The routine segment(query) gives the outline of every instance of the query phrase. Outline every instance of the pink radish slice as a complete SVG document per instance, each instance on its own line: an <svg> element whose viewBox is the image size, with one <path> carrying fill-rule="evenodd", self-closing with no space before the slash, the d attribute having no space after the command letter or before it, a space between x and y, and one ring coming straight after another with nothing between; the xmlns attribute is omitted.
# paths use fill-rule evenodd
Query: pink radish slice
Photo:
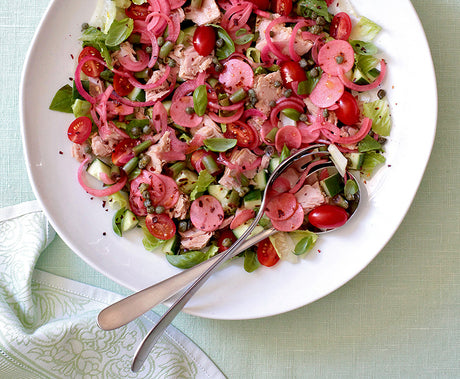
<svg viewBox="0 0 460 379"><path fill-rule="evenodd" d="M282 193L269 201L265 209L265 213L271 220L280 221L285 220L291 217L294 213L298 207L298 203L296 198L293 194L289 193Z"/></svg>
<svg viewBox="0 0 460 379"><path fill-rule="evenodd" d="M174 122L181 126L190 128L198 126L202 122L203 118L194 113L190 114L187 114L186 111L187 108L193 108L194 104L193 103L193 96L185 96L172 103L170 110L170 115Z"/></svg>
<svg viewBox="0 0 460 379"><path fill-rule="evenodd" d="M276 230L284 232L288 232L296 230L303 224L305 215L304 214L303 208L299 205L298 205L293 215L287 219L285 220L280 221L272 220L272 225Z"/></svg>
<svg viewBox="0 0 460 379"><path fill-rule="evenodd" d="M302 122L298 122L298 128L301 134L301 138L302 138L301 142L304 144L311 143L317 140L320 136L320 129L312 130L311 125L308 125Z"/></svg>
<svg viewBox="0 0 460 379"><path fill-rule="evenodd" d="M281 151L285 145L290 149L295 148L295 149L299 148L302 142L302 137L300 132L296 126L287 125L279 129L275 137L275 146L278 151Z"/></svg>
<svg viewBox="0 0 460 379"><path fill-rule="evenodd" d="M217 230L222 223L224 219L224 214L223 209L220 203L217 199L210 195L204 195L193 201L190 210L190 218L193 225L197 228L204 231L208 232L212 231Z"/></svg>
<svg viewBox="0 0 460 379"><path fill-rule="evenodd" d="M347 41L341 40L333 40L325 44L320 50L318 56L318 62L324 72L333 75L338 75L339 69L343 72L348 72L353 68L354 60L354 51L351 45ZM341 63L337 62L341 59Z"/></svg>
<svg viewBox="0 0 460 379"><path fill-rule="evenodd" d="M310 99L315 106L322 108L327 108L335 104L336 101L340 99L344 92L344 86L341 80L337 77L324 73L310 95Z"/></svg>
<svg viewBox="0 0 460 379"><path fill-rule="evenodd" d="M163 175L160 174L159 176L162 181L163 181L165 189L165 192L163 197L160 203L160 205L164 206L167 210L175 206L179 198L179 190L175 180L170 177Z"/></svg>
<svg viewBox="0 0 460 379"><path fill-rule="evenodd" d="M135 196L142 196L138 187L141 183L145 183L149 185L148 190L150 194L152 203L156 205L162 200L165 194L165 185L161 178L155 173L152 173L146 170L144 170L138 177L131 182L130 189L130 193Z"/></svg>
<svg viewBox="0 0 460 379"><path fill-rule="evenodd" d="M235 214L234 218L230 224L230 229L233 229L232 230L236 228L255 216L255 214L254 210L250 209L238 209Z"/></svg>
<svg viewBox="0 0 460 379"><path fill-rule="evenodd" d="M252 69L250 65L238 59L231 59L225 63L223 72L219 76L219 82L223 84L229 92L235 92L238 88L243 88L246 90L253 87L254 81L254 74Z"/></svg>
<svg viewBox="0 0 460 379"><path fill-rule="evenodd" d="M291 188L291 186L289 180L284 177L281 176L281 177L276 178L271 187L271 189L274 191L281 193L289 191Z"/></svg>

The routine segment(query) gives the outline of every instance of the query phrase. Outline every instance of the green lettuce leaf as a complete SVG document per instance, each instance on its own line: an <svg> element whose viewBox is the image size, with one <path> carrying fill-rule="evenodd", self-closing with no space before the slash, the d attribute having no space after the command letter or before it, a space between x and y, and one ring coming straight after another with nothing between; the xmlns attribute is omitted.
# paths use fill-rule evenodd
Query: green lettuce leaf
<svg viewBox="0 0 460 379"><path fill-rule="evenodd" d="M372 130L376 133L382 136L389 136L391 128L391 124L390 109L388 101L384 99L380 100L377 100L373 102L363 104L363 112L364 116L369 118L373 120L372 126Z"/></svg>
<svg viewBox="0 0 460 379"><path fill-rule="evenodd" d="M362 164L361 170L363 173L369 176L373 173L374 169L385 162L386 160L384 156L376 152L372 151L365 153L365 155L363 165Z"/></svg>
<svg viewBox="0 0 460 379"><path fill-rule="evenodd" d="M208 189L209 185L214 182L215 178L206 170L201 170L198 176L197 183L196 181L195 186L190 195L190 200L194 200L200 196L204 192Z"/></svg>
<svg viewBox="0 0 460 379"><path fill-rule="evenodd" d="M374 22L363 16L359 20L355 27L353 27L351 34L349 38L351 40L360 40L366 42L371 42L375 38L382 28Z"/></svg>

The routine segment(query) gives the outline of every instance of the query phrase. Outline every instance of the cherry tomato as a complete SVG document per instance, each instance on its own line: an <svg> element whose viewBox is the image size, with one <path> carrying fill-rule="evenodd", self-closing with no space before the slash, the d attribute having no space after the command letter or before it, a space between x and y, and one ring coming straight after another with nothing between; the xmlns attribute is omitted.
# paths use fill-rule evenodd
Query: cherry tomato
<svg viewBox="0 0 460 379"><path fill-rule="evenodd" d="M157 238L162 240L166 240L170 239L175 236L176 230L176 226L172 219L167 215L163 213L161 214L151 213L153 214L148 214L145 220L147 228L152 235Z"/></svg>
<svg viewBox="0 0 460 379"><path fill-rule="evenodd" d="M218 239L217 243L219 250L219 252L222 252L228 249L236 240L236 238L233 232L229 229L224 229L221 233ZM224 240L227 240L226 243L224 243Z"/></svg>
<svg viewBox="0 0 460 379"><path fill-rule="evenodd" d="M120 96L127 96L134 88L134 87L129 81L126 77L121 76L117 74L115 74L113 78L113 86L116 93Z"/></svg>
<svg viewBox="0 0 460 379"><path fill-rule="evenodd" d="M274 0L272 3L272 10L276 13L280 14L282 16L289 16L292 10L293 6L293 1L291 0Z"/></svg>
<svg viewBox="0 0 460 379"><path fill-rule="evenodd" d="M252 147L256 142L258 137L252 128L246 124L240 121L236 121L233 123L227 124L227 128L224 134L225 137L231 139L237 139L237 145L241 147Z"/></svg>
<svg viewBox="0 0 460 379"><path fill-rule="evenodd" d="M137 145L138 141L130 138L126 138L121 141L115 145L114 150L112 154L112 162L117 166L122 166L135 156L135 154L133 151L133 147Z"/></svg>
<svg viewBox="0 0 460 379"><path fill-rule="evenodd" d="M345 209L338 206L326 204L318 207L314 209L309 213L308 218L309 222L314 226L320 229L333 229L341 226L345 224L348 219L348 214Z"/></svg>
<svg viewBox="0 0 460 379"><path fill-rule="evenodd" d="M193 38L193 45L195 49L199 54L203 56L207 56L212 53L214 49L216 41L216 34L214 28L210 26L203 25L197 27L194 33Z"/></svg>
<svg viewBox="0 0 460 379"><path fill-rule="evenodd" d="M307 77L304 69L297 62L293 61L287 61L281 65L280 70L284 87L292 89L292 85L291 82L295 81L299 82L307 80Z"/></svg>
<svg viewBox="0 0 460 379"><path fill-rule="evenodd" d="M92 126L92 122L90 118L83 116L74 120L70 125L68 129L68 138L73 142L77 144L83 144L87 139L91 133Z"/></svg>
<svg viewBox="0 0 460 379"><path fill-rule="evenodd" d="M135 20L145 20L145 19L149 13L148 9L149 5L148 1L145 3L140 5L132 4L126 9L125 10L125 14L129 17Z"/></svg>
<svg viewBox="0 0 460 379"><path fill-rule="evenodd" d="M333 20L332 20L329 33L333 38L343 40L348 40L351 33L352 27L351 19L346 12L340 12L334 16Z"/></svg>
<svg viewBox="0 0 460 379"><path fill-rule="evenodd" d="M248 0L252 3L257 6L258 9L263 10L268 10L270 5L270 1L268 0Z"/></svg>
<svg viewBox="0 0 460 379"><path fill-rule="evenodd" d="M205 169L205 167L202 161L202 159L206 156L212 156L215 162L217 160L217 156L215 153L201 149L200 149L193 152L190 159L191 161L192 166L194 167L197 172L199 172Z"/></svg>
<svg viewBox="0 0 460 379"><path fill-rule="evenodd" d="M269 238L266 238L259 243L257 247L257 257L260 263L265 266L270 267L276 264L280 259L274 247Z"/></svg>
<svg viewBox="0 0 460 379"><path fill-rule="evenodd" d="M92 77L99 77L100 73L105 70L105 66L101 63L97 62L91 59L82 66L82 70L87 76ZM103 59L99 51L95 48L91 46L86 46L81 52L78 59L79 63L85 56L92 56L101 60Z"/></svg>
<svg viewBox="0 0 460 379"><path fill-rule="evenodd" d="M355 124L359 121L360 117L360 112L359 107L357 101L353 95L349 92L345 91L339 100L337 101L338 109L335 110L337 117L341 122L347 125L351 125Z"/></svg>

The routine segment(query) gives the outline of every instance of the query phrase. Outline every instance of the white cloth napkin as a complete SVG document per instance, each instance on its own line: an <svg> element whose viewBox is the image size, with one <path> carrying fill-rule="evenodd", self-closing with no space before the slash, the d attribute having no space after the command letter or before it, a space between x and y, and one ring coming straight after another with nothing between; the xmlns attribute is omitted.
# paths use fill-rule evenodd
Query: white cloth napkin
<svg viewBox="0 0 460 379"><path fill-rule="evenodd" d="M1 379L16 378L27 379L50 378L224 378L224 376L210 359L190 340L171 325L157 344L140 372L134 373L130 371L131 360L139 343L159 316L152 311L126 326L114 331L103 331L96 325L96 317L100 310L122 297L117 294L33 269L40 254L56 235L36 201L0 209L0 375Z"/></svg>

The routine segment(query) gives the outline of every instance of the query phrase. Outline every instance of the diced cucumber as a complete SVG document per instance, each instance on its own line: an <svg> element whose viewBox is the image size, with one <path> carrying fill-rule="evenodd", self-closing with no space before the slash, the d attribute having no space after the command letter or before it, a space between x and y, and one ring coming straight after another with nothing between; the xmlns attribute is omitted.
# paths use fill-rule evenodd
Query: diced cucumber
<svg viewBox="0 0 460 379"><path fill-rule="evenodd" d="M123 216L120 227L122 232L125 232L135 227L139 222L139 221L136 216L132 211L128 210L126 210Z"/></svg>
<svg viewBox="0 0 460 379"><path fill-rule="evenodd" d="M268 176L266 171L264 170L259 170L253 179L255 184L255 187L260 190L264 190L267 184L267 180L268 180L267 176Z"/></svg>
<svg viewBox="0 0 460 379"><path fill-rule="evenodd" d="M261 204L261 200L262 196L261 191L257 189L246 194L243 200L243 204L244 208L253 209L260 206Z"/></svg>
<svg viewBox="0 0 460 379"><path fill-rule="evenodd" d="M101 173L105 173L109 178L111 174L111 167L106 164L99 159L97 157L90 165L87 170L88 174L89 174L99 180L101 180L100 175Z"/></svg>
<svg viewBox="0 0 460 379"><path fill-rule="evenodd" d="M272 173L280 163L280 158L281 157L276 156L272 157L269 163L269 172Z"/></svg>
<svg viewBox="0 0 460 379"><path fill-rule="evenodd" d="M250 225L252 223L253 219L251 219L234 229L233 228L233 232L236 238L240 238ZM263 227L259 225L256 225L254 229L249 236L253 236L263 231Z"/></svg>
<svg viewBox="0 0 460 379"><path fill-rule="evenodd" d="M356 68L353 73L352 82L359 85L364 85L369 84L368 78L357 68Z"/></svg>
<svg viewBox="0 0 460 379"><path fill-rule="evenodd" d="M162 252L166 254L175 254L178 252L180 245L180 239L178 235L176 234L175 236L170 239L165 241L162 247Z"/></svg>
<svg viewBox="0 0 460 379"><path fill-rule="evenodd" d="M198 178L197 174L189 170L185 169L184 168L177 176L175 180L179 188L182 192L186 194L190 194L193 190L198 179Z"/></svg>
<svg viewBox="0 0 460 379"><path fill-rule="evenodd" d="M209 186L208 189L209 194L215 197L220 202L225 213L228 214L232 213L238 208L240 196L235 190L230 190L221 185L215 184Z"/></svg>
<svg viewBox="0 0 460 379"><path fill-rule="evenodd" d="M144 102L145 100L145 92L143 89L136 87L134 87L134 88L127 96L130 100L135 101Z"/></svg>
<svg viewBox="0 0 460 379"><path fill-rule="evenodd" d="M380 75L380 71L376 68L371 68L373 69L369 70L368 74L367 74L370 80L373 81Z"/></svg>
<svg viewBox="0 0 460 379"><path fill-rule="evenodd" d="M364 161L364 153L351 153L347 155L349 169L358 170L360 169Z"/></svg>
<svg viewBox="0 0 460 379"><path fill-rule="evenodd" d="M264 228L265 228L269 225L271 224L271 220L264 214L261 218L259 222L259 226L260 225Z"/></svg>
<svg viewBox="0 0 460 379"><path fill-rule="evenodd" d="M336 173L323 180L320 181L320 184L324 191L325 191L326 195L332 197L342 192L344 188L344 185L343 180L340 174Z"/></svg>

